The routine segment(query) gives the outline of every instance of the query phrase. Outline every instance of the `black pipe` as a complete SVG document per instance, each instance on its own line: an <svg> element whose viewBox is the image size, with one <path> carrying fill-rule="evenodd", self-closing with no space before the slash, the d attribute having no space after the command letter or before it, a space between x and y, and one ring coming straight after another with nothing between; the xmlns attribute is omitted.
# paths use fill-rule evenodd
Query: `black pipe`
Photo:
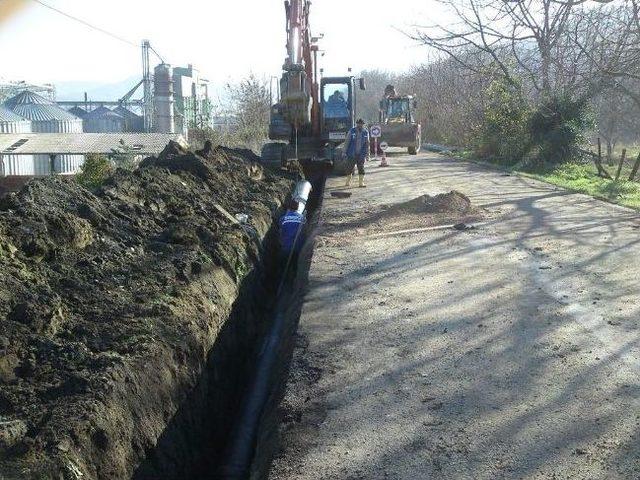
<svg viewBox="0 0 640 480"><path fill-rule="evenodd" d="M227 480L243 480L249 477L251 467L256 446L256 439L259 426L259 421L271 390L271 373L278 357L278 349L285 326L285 317L282 312L277 311L271 330L264 343L259 357L254 379L251 386L250 391L245 400L240 416L240 420L236 426L228 455L223 465L217 473L216 478Z"/></svg>
<svg viewBox="0 0 640 480"><path fill-rule="evenodd" d="M222 480L244 480L249 478L257 445L257 438L261 419L270 396L277 384L273 378L280 355L283 338L287 324L287 304L291 296L287 294L281 295L279 290L273 323L269 332L264 341L257 359L257 367L247 393L243 401L239 416L232 433L231 438L222 461L222 465L216 470L214 478ZM326 167L318 171L307 173L307 177L313 186L312 194L308 204L309 212L314 218L318 216L324 192L324 186L327 173ZM310 247L313 236L312 229L314 222L309 222L306 242L303 251Z"/></svg>

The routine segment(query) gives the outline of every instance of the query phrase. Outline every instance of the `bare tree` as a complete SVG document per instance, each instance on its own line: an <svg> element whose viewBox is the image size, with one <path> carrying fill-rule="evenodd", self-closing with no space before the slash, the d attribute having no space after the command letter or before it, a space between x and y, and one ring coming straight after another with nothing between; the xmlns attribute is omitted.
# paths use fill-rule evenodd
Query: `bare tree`
<svg viewBox="0 0 640 480"><path fill-rule="evenodd" d="M366 79L367 89L359 95L357 108L358 110L357 115L370 123L379 121L379 103L383 96L385 87L389 84L394 84L398 81L398 76L391 72L380 70L366 70L361 72L360 76Z"/></svg>
<svg viewBox="0 0 640 480"><path fill-rule="evenodd" d="M635 75L638 65L637 45L638 35L636 6L626 1L607 4L585 0L442 0L460 20L453 26L418 27L413 37L444 54L469 70L478 73L497 75L515 84L519 76L537 97L547 98L552 95L571 93L586 96L593 96L604 89L618 75ZM461 55L476 52L477 56ZM494 68L486 70L490 63Z"/></svg>
<svg viewBox="0 0 640 480"><path fill-rule="evenodd" d="M628 95L623 91L619 89L610 89L595 98L593 103L597 121L597 135L605 141L606 148L609 162L612 153L615 149L617 144L636 141L640 130L640 117L638 114L638 108L634 103L629 101Z"/></svg>
<svg viewBox="0 0 640 480"><path fill-rule="evenodd" d="M638 12L633 3L625 2L621 5L613 4L601 6L584 12L575 19L570 40L581 60L581 64L584 70L581 79L587 87L587 92L593 96L608 90L623 93L640 108L640 95L638 95L638 87L640 80L640 30L638 26Z"/></svg>
<svg viewBox="0 0 640 480"><path fill-rule="evenodd" d="M484 109L484 97L482 93L489 81L487 77L471 73L450 58L415 67L398 79L398 87L403 91L414 93L418 99L417 120L422 124L425 141L453 145L461 145L469 143L482 120L482 113Z"/></svg>
<svg viewBox="0 0 640 480"><path fill-rule="evenodd" d="M267 80L259 78L252 74L235 84L227 84L229 103L227 110L236 120L236 127L234 131L234 137L237 143L252 149L259 150L266 139L268 134L270 103L270 95Z"/></svg>

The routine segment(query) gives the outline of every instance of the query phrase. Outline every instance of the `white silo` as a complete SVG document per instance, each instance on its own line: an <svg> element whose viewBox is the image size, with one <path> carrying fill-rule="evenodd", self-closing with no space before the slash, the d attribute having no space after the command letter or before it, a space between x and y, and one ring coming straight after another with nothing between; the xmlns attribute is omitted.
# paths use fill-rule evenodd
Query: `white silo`
<svg viewBox="0 0 640 480"><path fill-rule="evenodd" d="M34 158L30 155L2 155L1 154L0 176L34 175ZM10 133L14 134L21 133L31 133L31 122L4 107L0 106L0 132L5 134Z"/></svg>
<svg viewBox="0 0 640 480"><path fill-rule="evenodd" d="M157 66L154 70L154 104L155 108L154 115L154 119L155 131L159 133L175 133L175 119L173 73L173 68L169 65L164 63Z"/></svg>
<svg viewBox="0 0 640 480"><path fill-rule="evenodd" d="M83 127L82 120L58 106L52 101L30 91L26 90L6 101L4 105L15 113L31 121L31 128L34 133L83 133ZM76 173L84 162L84 155L57 155L54 163L55 173L70 174ZM51 161L49 155L34 155L34 175L49 175L51 171Z"/></svg>
<svg viewBox="0 0 640 480"><path fill-rule="evenodd" d="M119 114L112 111L106 107L101 106L86 114L83 120L84 132L89 133L121 133L125 131L125 119Z"/></svg>

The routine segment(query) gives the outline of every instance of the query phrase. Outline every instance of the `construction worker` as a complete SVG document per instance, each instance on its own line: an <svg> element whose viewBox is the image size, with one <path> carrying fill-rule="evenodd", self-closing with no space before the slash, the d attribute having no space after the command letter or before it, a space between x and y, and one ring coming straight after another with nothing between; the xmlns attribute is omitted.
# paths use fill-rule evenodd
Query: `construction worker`
<svg viewBox="0 0 640 480"><path fill-rule="evenodd" d="M359 188L367 187L364 181L365 172L364 163L369 158L370 146L370 139L368 130L364 126L364 120L358 119L355 127L351 128L346 137L345 150L348 159L355 162L355 166L357 166L359 178ZM345 186L350 186L353 173L353 169L347 177Z"/></svg>
<svg viewBox="0 0 640 480"><path fill-rule="evenodd" d="M296 200L292 199L289 203L287 210L283 216L279 219L280 235L280 251L281 265L284 270L288 262L291 268L294 272L297 265L297 257L304 242L303 228L306 221L304 214L299 212L299 204Z"/></svg>
<svg viewBox="0 0 640 480"><path fill-rule="evenodd" d="M343 93L338 90L336 90L328 99L325 105L324 110L324 116L327 118L343 118L348 116L349 114L348 106Z"/></svg>

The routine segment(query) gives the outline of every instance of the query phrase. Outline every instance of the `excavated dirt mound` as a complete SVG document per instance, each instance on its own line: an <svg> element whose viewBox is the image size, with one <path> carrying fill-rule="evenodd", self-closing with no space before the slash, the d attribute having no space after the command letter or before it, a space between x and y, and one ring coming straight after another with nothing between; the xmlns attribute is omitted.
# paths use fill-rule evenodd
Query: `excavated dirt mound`
<svg viewBox="0 0 640 480"><path fill-rule="evenodd" d="M431 196L426 194L405 202L389 205L370 211L367 206L355 208L352 213L337 219L328 220L324 223L326 228L344 231L346 227L355 229L356 233L376 234L387 232L439 226L444 225L456 225L457 229L464 230L468 228L465 224L470 224L484 218L485 212L473 206L469 198L461 192L452 189L452 191ZM353 231L347 234L352 235Z"/></svg>
<svg viewBox="0 0 640 480"><path fill-rule="evenodd" d="M263 170L249 152L218 148L201 158L172 142L157 158L147 158L135 172L119 171L96 192L86 190L71 179L51 178L30 182L21 191L0 200L0 478L128 478L153 447L206 364L207 355L229 315L240 285L260 260L265 236L294 182ZM240 227L223 214L248 213L250 226ZM256 328L249 325L243 333L248 339Z"/></svg>
<svg viewBox="0 0 640 480"><path fill-rule="evenodd" d="M407 202L392 206L386 211L390 214L400 213L409 214L449 215L453 216L469 214L472 210L471 202L467 196L457 191L453 190L448 193L443 193L432 196L425 194Z"/></svg>

